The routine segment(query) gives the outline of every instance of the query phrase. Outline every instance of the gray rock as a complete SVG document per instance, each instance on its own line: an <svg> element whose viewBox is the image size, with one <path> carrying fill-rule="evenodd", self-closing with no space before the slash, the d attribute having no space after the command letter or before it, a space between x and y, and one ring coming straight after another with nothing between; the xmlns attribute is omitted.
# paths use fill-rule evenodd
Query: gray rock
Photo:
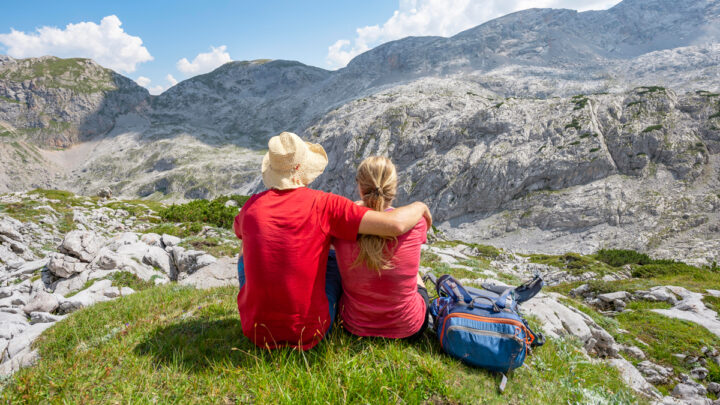
<svg viewBox="0 0 720 405"><path fill-rule="evenodd" d="M720 394L720 384L715 382L710 382L707 386L707 391L711 393L716 396Z"/></svg>
<svg viewBox="0 0 720 405"><path fill-rule="evenodd" d="M112 191L110 188L106 187L99 189L96 195L101 198L111 198L112 196Z"/></svg>
<svg viewBox="0 0 720 405"><path fill-rule="evenodd" d="M22 236L17 229L17 222L14 223L5 218L0 218L0 234L18 242L25 242Z"/></svg>
<svg viewBox="0 0 720 405"><path fill-rule="evenodd" d="M43 291L39 291L33 296L27 304L23 307L23 311L28 314L32 312L52 312L59 307L59 302L58 297L53 294L48 293Z"/></svg>
<svg viewBox="0 0 720 405"><path fill-rule="evenodd" d="M105 243L105 239L96 233L91 231L84 231L76 230L68 233L65 237L58 250L60 252L77 258L84 262L88 263L92 261L96 254Z"/></svg>
<svg viewBox="0 0 720 405"><path fill-rule="evenodd" d="M662 396L658 390L646 380L640 372L628 361L622 358L607 359L610 364L618 369L622 378L633 390L651 398L660 399Z"/></svg>
<svg viewBox="0 0 720 405"><path fill-rule="evenodd" d="M709 373L708 369L704 367L696 367L690 371L690 376L694 379L698 380L702 380L706 379Z"/></svg>
<svg viewBox="0 0 720 405"><path fill-rule="evenodd" d="M60 253L55 253L50 256L50 259L47 265L49 271L59 278L68 278L76 274L81 273L86 270L87 264L83 262L78 258Z"/></svg>
<svg viewBox="0 0 720 405"><path fill-rule="evenodd" d="M648 382L652 384L659 385L668 384L673 374L673 369L668 367L668 368L655 364L646 360L641 362L637 366L638 371L645 377Z"/></svg>
<svg viewBox="0 0 720 405"><path fill-rule="evenodd" d="M637 359L644 360L646 356L644 352L639 348L636 346L632 346L625 345L621 346L622 353L623 352Z"/></svg>
<svg viewBox="0 0 720 405"><path fill-rule="evenodd" d="M173 275L177 274L177 270L170 254L160 247L158 246L151 246L147 251L143 257L143 263L150 265L161 270L169 277L173 278Z"/></svg>
<svg viewBox="0 0 720 405"><path fill-rule="evenodd" d="M177 246L181 241L181 239L177 237L171 235L165 234L163 234L161 238L162 240L163 245L167 247Z"/></svg>
<svg viewBox="0 0 720 405"><path fill-rule="evenodd" d="M143 234L140 238L140 241L150 246L156 246L161 248L165 248L164 247L161 236L155 233L145 233L147 234Z"/></svg>
<svg viewBox="0 0 720 405"><path fill-rule="evenodd" d="M222 257L216 262L201 268L192 274L180 281L179 284L184 285L191 285L199 289L206 289L225 286L238 286L237 258L232 258Z"/></svg>
<svg viewBox="0 0 720 405"><path fill-rule="evenodd" d="M7 351L7 355L11 359L24 350L28 349L33 341L52 325L51 323L42 323L31 325L26 328L19 334L13 337L8 346Z"/></svg>
<svg viewBox="0 0 720 405"><path fill-rule="evenodd" d="M171 247L171 252L175 265L177 268L178 274L177 279L180 280L194 273L199 269L217 262L216 258L201 251L187 250L179 246Z"/></svg>
<svg viewBox="0 0 720 405"><path fill-rule="evenodd" d="M574 289L570 290L569 295L573 297L583 297L586 293L590 291L590 287L589 284L582 284Z"/></svg>
<svg viewBox="0 0 720 405"><path fill-rule="evenodd" d="M60 279L55 282L51 285L51 289L54 293L58 295L65 296L69 294L80 290L85 284L89 279L87 271L82 273L76 274L66 279Z"/></svg>
<svg viewBox="0 0 720 405"><path fill-rule="evenodd" d="M22 368L32 366L38 361L39 357L37 350L31 350L28 348L17 354L14 357L5 362L0 365L0 376L7 376L13 373L18 371Z"/></svg>
<svg viewBox="0 0 720 405"><path fill-rule="evenodd" d="M630 298L630 294L624 291L619 291L617 292L607 293L598 295L597 298L603 301L608 303L612 303L617 300L624 301L629 299Z"/></svg>
<svg viewBox="0 0 720 405"><path fill-rule="evenodd" d="M30 312L30 324L45 323L52 323L57 322L65 318L65 316L59 315L54 315L47 312Z"/></svg>

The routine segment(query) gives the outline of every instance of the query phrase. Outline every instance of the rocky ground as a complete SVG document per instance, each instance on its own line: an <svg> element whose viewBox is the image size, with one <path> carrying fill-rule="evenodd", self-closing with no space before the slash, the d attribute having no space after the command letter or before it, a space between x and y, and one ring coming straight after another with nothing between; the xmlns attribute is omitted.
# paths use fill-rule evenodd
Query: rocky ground
<svg viewBox="0 0 720 405"><path fill-rule="evenodd" d="M614 267L591 256L568 254L557 256L519 254L486 246L447 241L435 233L433 243L424 247L421 272L452 273L465 284L478 285L485 283L513 285L540 273L546 282L546 291L523 305L522 310L550 339L575 339L589 362L607 363L615 367L628 385L642 396L657 403L710 404L720 393L720 321L715 309L720 300L720 278L713 269L687 266L672 274L643 276L641 270L655 269L632 264ZM181 238L162 231L175 233L183 224L160 222L157 203L108 198L109 190L100 197L81 197L66 192L38 190L0 196L0 373L5 376L38 361L38 353L31 345L44 331L79 310L97 303L121 298L142 289L168 283L207 288L236 284L236 262L231 255L236 247L232 233L225 229L204 226ZM209 248L216 256L194 248L210 240ZM683 276L682 271L692 271L695 278L708 277L702 282ZM692 333L696 338L680 343L684 333Z"/></svg>
<svg viewBox="0 0 720 405"><path fill-rule="evenodd" d="M153 218L153 210L142 204L127 205L141 215L140 219L121 207L125 203L105 198L70 197L66 194L25 194L0 195L0 256L0 375L6 375L37 360L37 353L29 346L43 331L73 312L96 303L118 298L136 292L128 285L138 285L144 288L171 282L203 288L222 286L237 283L237 259L229 257L217 258L205 252L183 247L181 238L167 234L159 234L146 231L152 224L146 220ZM24 222L7 215L8 207L16 216L29 218ZM212 231L208 229L207 235L212 237Z"/></svg>

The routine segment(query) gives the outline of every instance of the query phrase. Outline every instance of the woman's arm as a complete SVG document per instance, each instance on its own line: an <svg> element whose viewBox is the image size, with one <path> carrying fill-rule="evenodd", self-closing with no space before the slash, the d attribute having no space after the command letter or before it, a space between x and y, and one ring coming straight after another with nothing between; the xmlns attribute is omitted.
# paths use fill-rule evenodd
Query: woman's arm
<svg viewBox="0 0 720 405"><path fill-rule="evenodd" d="M432 224L432 216L427 206L421 202L416 202L387 212L369 211L362 218L358 232L360 234L365 234L396 237L405 233L414 227L420 219L424 217L427 222L429 228Z"/></svg>

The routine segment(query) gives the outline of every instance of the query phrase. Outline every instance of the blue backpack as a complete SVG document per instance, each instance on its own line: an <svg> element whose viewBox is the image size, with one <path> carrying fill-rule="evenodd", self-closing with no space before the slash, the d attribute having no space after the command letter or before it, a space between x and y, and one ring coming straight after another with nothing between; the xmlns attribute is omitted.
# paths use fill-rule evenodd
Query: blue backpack
<svg viewBox="0 0 720 405"><path fill-rule="evenodd" d="M518 287L512 287L483 284L481 289L462 286L459 282L449 275L444 275L436 280L431 276L429 277L435 284L439 297L432 302L430 312L433 317L436 332L443 350L450 355L459 359L468 364L497 372L506 373L522 365L530 347L540 346L545 342L541 333L534 333L518 311L517 304L528 300L537 294L543 286L543 280L538 274L531 280ZM506 379L503 374L502 391Z"/></svg>

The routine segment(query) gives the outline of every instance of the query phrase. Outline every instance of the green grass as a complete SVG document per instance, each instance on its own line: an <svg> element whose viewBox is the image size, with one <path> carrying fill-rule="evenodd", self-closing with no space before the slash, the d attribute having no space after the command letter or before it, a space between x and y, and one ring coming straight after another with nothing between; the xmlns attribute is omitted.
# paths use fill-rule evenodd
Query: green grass
<svg viewBox="0 0 720 405"><path fill-rule="evenodd" d="M230 196L219 197L210 201L204 199L194 200L184 204L174 205L161 209L159 213L163 220L170 222L201 222L228 229L232 227L234 219L238 212L238 207L240 207L249 199L249 196L234 195ZM233 200L239 203L237 207L225 207L225 203L229 200Z"/></svg>
<svg viewBox="0 0 720 405"><path fill-rule="evenodd" d="M634 101L629 103L626 105L626 109L627 108L631 107L635 105L641 104L644 102L640 101Z"/></svg>
<svg viewBox="0 0 720 405"><path fill-rule="evenodd" d="M221 238L201 236L203 237L190 236L184 239L180 245L181 246L189 249L200 250L204 251L216 257L223 257L221 256L232 257L237 256L239 251L239 243L236 242L232 243L225 243ZM235 237L233 234L232 236L233 240Z"/></svg>
<svg viewBox="0 0 720 405"><path fill-rule="evenodd" d="M649 126L642 131L642 133L648 133L653 131L660 130L663 128L662 125L652 125L654 126Z"/></svg>
<svg viewBox="0 0 720 405"><path fill-rule="evenodd" d="M474 248L478 251L480 256L490 258L494 258L498 257L501 253L501 251L493 246L472 243L468 243L457 240L448 240L442 241L435 242L432 246L444 248L450 247L454 247L460 245L470 246L468 247Z"/></svg>
<svg viewBox="0 0 720 405"><path fill-rule="evenodd" d="M666 92L666 90L664 87L656 86L641 86L643 87L639 87L635 90L638 90L638 94L641 95L650 94L658 92Z"/></svg>
<svg viewBox="0 0 720 405"><path fill-rule="evenodd" d="M20 102L14 99L3 96L0 96L0 101L3 101L14 104L20 104Z"/></svg>
<svg viewBox="0 0 720 405"><path fill-rule="evenodd" d="M720 118L720 111L719 111L714 114L709 116L709 119Z"/></svg>
<svg viewBox="0 0 720 405"><path fill-rule="evenodd" d="M150 289L110 302L101 303L75 313L46 332L36 344L42 357L36 366L21 370L8 380L0 398L9 403L236 403L445 403L532 404L586 403L597 397L608 403L635 403L642 400L633 395L612 367L588 361L581 352L577 342L550 340L525 361L528 366L512 372L504 395L498 392L499 375L466 366L442 353L434 337L428 333L417 343L380 339L357 338L337 328L317 347L307 353L291 350L266 351L255 347L242 335L235 302L236 288L226 288L201 291L170 285Z"/></svg>
<svg viewBox="0 0 720 405"><path fill-rule="evenodd" d="M599 147L596 147L592 148L588 151L591 153L593 153L599 151L600 149Z"/></svg>
<svg viewBox="0 0 720 405"><path fill-rule="evenodd" d="M580 110L584 108L585 108L589 101L589 99L583 95L577 95L572 97L571 102L575 105L573 109L574 110Z"/></svg>
<svg viewBox="0 0 720 405"><path fill-rule="evenodd" d="M668 366L673 366L678 373L688 373L692 367L672 354L684 354L696 356L700 355L702 346L717 347L720 343L719 339L702 326L686 321L671 318L651 311L658 304L642 303L632 303L632 311L626 311L619 314L616 318L622 328L631 331L633 337L622 335L617 338L622 343L631 343L640 347L654 362ZM717 372L718 366L708 360L708 368L715 372L711 372L710 381L720 382L720 376ZM660 387L661 391L671 390L672 386L667 387ZM647 346L640 344L635 338L647 344Z"/></svg>
<svg viewBox="0 0 720 405"><path fill-rule="evenodd" d="M573 128L580 132L581 128L581 127L577 119L575 118L573 118L572 122L564 127L565 129L569 129Z"/></svg>
<svg viewBox="0 0 720 405"><path fill-rule="evenodd" d="M571 252L561 255L533 254L529 256L529 262L553 266L572 274L581 274L592 271L599 275L610 273L618 270L601 261L597 260L590 256L586 256Z"/></svg>
<svg viewBox="0 0 720 405"><path fill-rule="evenodd" d="M136 291L140 291L145 290L149 288L154 287L155 284L151 281L146 281L141 279L133 273L125 271L122 271L111 274L107 279L113 280L112 285L118 287L128 287Z"/></svg>
<svg viewBox="0 0 720 405"><path fill-rule="evenodd" d="M613 249L600 249L595 255L596 259L615 267L620 267L626 264L651 264L653 261L648 255L631 250Z"/></svg>
<svg viewBox="0 0 720 405"><path fill-rule="evenodd" d="M180 223L176 224L168 223L161 223L149 228L144 231L144 233L148 233L167 234L183 238L196 235L203 230L204 224L199 222L191 222L189 223Z"/></svg>

